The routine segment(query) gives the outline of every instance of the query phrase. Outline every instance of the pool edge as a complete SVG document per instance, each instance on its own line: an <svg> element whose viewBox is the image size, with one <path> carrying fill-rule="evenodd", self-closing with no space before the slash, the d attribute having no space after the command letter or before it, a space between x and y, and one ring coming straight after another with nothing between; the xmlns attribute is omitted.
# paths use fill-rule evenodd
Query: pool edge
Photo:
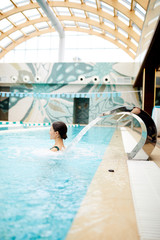
<svg viewBox="0 0 160 240"><path fill-rule="evenodd" d="M139 239L139 236L136 218L131 190L127 162L127 156L124 150L121 133L120 131L116 131L113 136L109 145L106 149L104 156L100 165L89 187L86 195L82 203L70 229L66 238L66 240L78 240L85 239L89 240L116 239L122 240L127 239L134 240ZM111 171L108 170L115 170Z"/></svg>

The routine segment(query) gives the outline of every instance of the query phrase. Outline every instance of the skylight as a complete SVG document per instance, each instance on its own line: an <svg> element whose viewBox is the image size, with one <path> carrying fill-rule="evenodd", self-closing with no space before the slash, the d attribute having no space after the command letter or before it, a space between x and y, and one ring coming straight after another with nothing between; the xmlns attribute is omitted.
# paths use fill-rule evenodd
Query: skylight
<svg viewBox="0 0 160 240"><path fill-rule="evenodd" d="M26 5L30 3L30 1L28 0L14 0L14 2L18 7Z"/></svg>
<svg viewBox="0 0 160 240"><path fill-rule="evenodd" d="M128 33L126 32L120 28L118 28L118 32L120 33L127 38L128 38Z"/></svg>
<svg viewBox="0 0 160 240"><path fill-rule="evenodd" d="M16 40L23 36L22 31L21 33L18 29L16 32L14 32L8 36L10 37L14 40Z"/></svg>
<svg viewBox="0 0 160 240"><path fill-rule="evenodd" d="M35 31L35 28L31 25L23 28L22 27L22 31L27 34L28 34Z"/></svg>
<svg viewBox="0 0 160 240"><path fill-rule="evenodd" d="M88 17L93 20L98 21L99 21L99 17L97 15L90 13L88 13Z"/></svg>
<svg viewBox="0 0 160 240"><path fill-rule="evenodd" d="M127 48L127 43L126 45L123 41L119 40L118 41L119 43L126 48Z"/></svg>
<svg viewBox="0 0 160 240"><path fill-rule="evenodd" d="M40 22L42 23L33 24L40 30L41 29L48 28L50 26L45 22Z"/></svg>
<svg viewBox="0 0 160 240"><path fill-rule="evenodd" d="M24 11L23 12L28 19L31 20L35 19L40 17L40 14L36 9L33 9Z"/></svg>
<svg viewBox="0 0 160 240"><path fill-rule="evenodd" d="M115 29L115 25L113 24L114 23L106 19L104 19L104 24L113 29Z"/></svg>
<svg viewBox="0 0 160 240"><path fill-rule="evenodd" d="M17 25L22 23L26 22L26 19L22 13L17 13L15 14L14 14L8 17L9 20Z"/></svg>
<svg viewBox="0 0 160 240"><path fill-rule="evenodd" d="M10 0L1 0L0 6L0 10L3 12L6 12L14 8L14 6L11 2Z"/></svg>
<svg viewBox="0 0 160 240"><path fill-rule="evenodd" d="M128 26L129 26L129 18L125 16L125 15L118 11L117 13L118 19L119 19Z"/></svg>
<svg viewBox="0 0 160 240"><path fill-rule="evenodd" d="M90 29L89 28L88 24L82 23L80 21L79 26L82 28Z"/></svg>
<svg viewBox="0 0 160 240"><path fill-rule="evenodd" d="M86 5L96 8L97 8L96 2L93 0L85 0Z"/></svg>
<svg viewBox="0 0 160 240"><path fill-rule="evenodd" d="M102 10L113 16L114 14L114 8L111 6L103 2L101 2Z"/></svg>
<svg viewBox="0 0 160 240"><path fill-rule="evenodd" d="M138 49L137 42L139 39L142 31L143 23L145 19L146 12L145 10L150 2L148 0L142 1L144 0L116 0L118 1L101 0L43 0L49 5L54 15L67 32L71 28L75 31L80 31L88 32L82 29L87 29L90 33L94 35L93 31L104 33L108 29L110 33L106 33L106 36L112 39L121 39L126 38L125 42L128 46L124 51L134 58L134 56L128 51L129 47L128 35L130 39L135 46L135 51ZM44 12L44 11L38 3L37 0L1 0L0 8L1 14L0 19L0 36L2 40L8 37L8 43L5 39L5 45L9 44L20 38L22 40L14 43L15 47L19 42L27 40L34 36L38 36L46 32L50 32L52 25L51 21ZM160 0L155 0L152 9L159 12ZM13 48L5 48L2 45L2 55L0 52L0 57L4 55ZM149 18L148 26L153 29L152 23L157 23L157 18L153 19ZM27 38L23 37L27 34L32 35ZM117 41L114 42L119 48L120 46ZM102 28L97 28L98 24L100 24ZM130 10L134 7L134 8L130 15ZM103 34L98 35L104 38ZM69 21L71 17L72 21ZM46 31L40 31L44 29ZM114 31L116 29L119 31ZM124 47L122 47L123 51Z"/></svg>
<svg viewBox="0 0 160 240"><path fill-rule="evenodd" d="M58 14L60 15L64 15L71 16L71 15L68 9L63 7L57 7L55 8Z"/></svg>
<svg viewBox="0 0 160 240"><path fill-rule="evenodd" d="M0 27L1 31L5 32L12 28L14 26L6 19L4 19L0 21Z"/></svg>
<svg viewBox="0 0 160 240"><path fill-rule="evenodd" d="M0 46L4 48L5 48L12 43L11 39L7 37L6 37L0 41Z"/></svg>
<svg viewBox="0 0 160 240"><path fill-rule="evenodd" d="M118 2L119 2L127 8L130 9L131 1L132 0L118 0Z"/></svg>
<svg viewBox="0 0 160 240"><path fill-rule="evenodd" d="M73 14L78 17L85 17L84 11L77 9L72 9Z"/></svg>

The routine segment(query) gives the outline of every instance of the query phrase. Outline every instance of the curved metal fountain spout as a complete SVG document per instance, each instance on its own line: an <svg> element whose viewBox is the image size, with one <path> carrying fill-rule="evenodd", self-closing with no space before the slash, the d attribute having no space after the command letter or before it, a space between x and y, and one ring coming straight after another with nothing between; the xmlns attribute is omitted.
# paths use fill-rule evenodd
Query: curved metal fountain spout
<svg viewBox="0 0 160 240"><path fill-rule="evenodd" d="M125 107L120 107L101 114L100 116L103 117L108 117L108 121L107 122L113 125L121 126L125 126L129 124L132 126L132 130L134 131L133 124L133 119L137 120L141 128L141 132L139 132L141 135L140 139L137 143L136 145L130 153L128 153L128 158L131 159L139 159L138 153L141 151L141 158L139 158L147 161L156 144L157 140L157 130L155 124L153 120L146 112L139 108L134 108L130 110Z"/></svg>
<svg viewBox="0 0 160 240"><path fill-rule="evenodd" d="M131 125L132 130L136 130L133 127L133 121L135 118L138 122L141 128L140 136L141 136L139 141L136 145L131 152L128 153L128 158L130 159L141 159L146 160L148 159L156 144L157 140L157 130L154 122L150 116L145 112L137 107L138 111L137 113L136 108L132 109L127 109L127 107L118 107L104 113L100 114L97 118L90 122L87 126L83 128L79 134L75 137L71 143L67 148L67 151L76 144L77 144L86 132L93 126L100 121L103 117L107 118L104 120L109 124L107 125L118 126L124 126ZM142 153L140 158L139 158L138 154L141 150Z"/></svg>

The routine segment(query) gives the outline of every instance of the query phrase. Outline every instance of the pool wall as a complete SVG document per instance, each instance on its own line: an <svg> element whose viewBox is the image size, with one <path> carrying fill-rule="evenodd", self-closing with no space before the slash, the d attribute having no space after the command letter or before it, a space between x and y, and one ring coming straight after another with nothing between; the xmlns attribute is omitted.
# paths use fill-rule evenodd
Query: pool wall
<svg viewBox="0 0 160 240"><path fill-rule="evenodd" d="M132 84L137 70L135 63L85 63L81 62L79 63L22 63L13 64L11 63L0 64L0 77L1 81L0 94L0 120L19 121L43 123L55 121L59 119L69 124L75 123L79 123L75 117L74 107L76 99L80 99L80 103L88 98L88 103L84 102L83 110L81 116L80 123L86 123L91 121L99 114L117 105L123 105L140 106L141 91L132 88ZM105 124L105 119L103 119L103 124ZM83 121L87 118L87 122Z"/></svg>

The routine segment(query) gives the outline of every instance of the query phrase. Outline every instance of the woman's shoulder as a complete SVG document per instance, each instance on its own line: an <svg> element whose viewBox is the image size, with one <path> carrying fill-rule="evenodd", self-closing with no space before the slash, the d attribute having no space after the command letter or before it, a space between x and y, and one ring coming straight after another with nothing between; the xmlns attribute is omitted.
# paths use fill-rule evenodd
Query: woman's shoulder
<svg viewBox="0 0 160 240"><path fill-rule="evenodd" d="M56 152L56 151L60 151L60 148L58 146L54 146L49 150Z"/></svg>

